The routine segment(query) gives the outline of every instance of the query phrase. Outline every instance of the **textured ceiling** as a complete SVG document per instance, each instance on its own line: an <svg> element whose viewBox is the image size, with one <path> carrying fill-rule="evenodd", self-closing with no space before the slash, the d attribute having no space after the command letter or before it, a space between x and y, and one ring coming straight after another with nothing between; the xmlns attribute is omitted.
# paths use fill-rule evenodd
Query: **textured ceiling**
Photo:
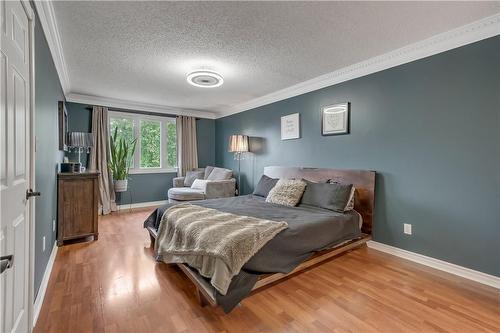
<svg viewBox="0 0 500 333"><path fill-rule="evenodd" d="M69 76L71 92L153 104L210 111L219 111L315 77L469 23L500 11L500 2L248 2L121 2L53 1ZM190 86L185 79L187 72L202 68L215 70L224 76L224 86L214 89L203 89Z"/></svg>

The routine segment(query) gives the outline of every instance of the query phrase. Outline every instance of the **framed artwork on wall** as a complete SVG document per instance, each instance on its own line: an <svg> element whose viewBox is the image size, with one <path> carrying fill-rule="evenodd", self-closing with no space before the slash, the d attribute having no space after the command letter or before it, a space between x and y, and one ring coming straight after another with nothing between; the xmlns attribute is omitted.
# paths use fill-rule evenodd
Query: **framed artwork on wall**
<svg viewBox="0 0 500 333"><path fill-rule="evenodd" d="M294 139L300 138L300 128L299 113L294 113L296 114L292 114L285 116L281 117L281 140L285 140Z"/></svg>
<svg viewBox="0 0 500 333"><path fill-rule="evenodd" d="M322 108L321 132L323 136L349 134L350 126L350 104L348 101L347 103L343 103L326 106Z"/></svg>
<svg viewBox="0 0 500 333"><path fill-rule="evenodd" d="M58 104L58 120L59 141L59 150L68 151L67 139L68 127L68 114L64 101L59 101Z"/></svg>

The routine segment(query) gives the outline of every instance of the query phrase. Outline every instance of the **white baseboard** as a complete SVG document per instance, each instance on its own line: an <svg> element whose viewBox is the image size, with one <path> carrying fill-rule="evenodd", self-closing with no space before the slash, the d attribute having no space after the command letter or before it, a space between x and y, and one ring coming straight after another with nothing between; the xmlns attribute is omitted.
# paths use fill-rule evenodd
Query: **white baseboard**
<svg viewBox="0 0 500 333"><path fill-rule="evenodd" d="M367 242L368 247L399 257L430 267L474 281L499 289L500 289L500 277L498 277L464 267L444 261L423 255L405 250L395 247L374 241Z"/></svg>
<svg viewBox="0 0 500 333"><path fill-rule="evenodd" d="M117 207L119 210L126 209L142 208L147 207L160 206L165 204L169 201L165 200L161 200L163 201L144 202L137 203L127 204L118 205Z"/></svg>
<svg viewBox="0 0 500 333"><path fill-rule="evenodd" d="M34 303L33 310L33 327L35 327L40 311L42 307L49 280L58 249L57 242L55 242L47 264L36 298Z"/></svg>

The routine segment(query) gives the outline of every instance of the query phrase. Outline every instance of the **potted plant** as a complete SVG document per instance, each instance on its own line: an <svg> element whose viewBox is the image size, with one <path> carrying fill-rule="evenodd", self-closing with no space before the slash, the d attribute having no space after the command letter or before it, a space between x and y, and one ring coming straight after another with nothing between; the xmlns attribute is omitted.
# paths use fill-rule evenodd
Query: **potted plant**
<svg viewBox="0 0 500 333"><path fill-rule="evenodd" d="M124 137L117 138L117 132L118 128L116 128L112 136L110 136L110 160L108 165L113 177L115 192L123 192L127 191L129 170L136 146L137 139L127 142Z"/></svg>

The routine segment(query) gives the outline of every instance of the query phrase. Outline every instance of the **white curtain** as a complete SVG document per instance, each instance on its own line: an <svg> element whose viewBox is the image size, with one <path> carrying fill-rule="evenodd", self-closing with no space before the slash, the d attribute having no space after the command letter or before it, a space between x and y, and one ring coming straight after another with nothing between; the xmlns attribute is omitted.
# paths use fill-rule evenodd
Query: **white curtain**
<svg viewBox="0 0 500 333"><path fill-rule="evenodd" d="M110 157L109 142L110 130L109 132L108 113L108 108L94 105L92 113L92 134L94 145L91 149L89 165L90 169L100 171L99 180L99 214L105 215L117 210L115 199L115 193L113 187L112 176L108 169L108 162Z"/></svg>
<svg viewBox="0 0 500 333"><path fill-rule="evenodd" d="M198 168L197 139L196 130L196 120L194 117L178 116L176 120L177 128L177 138L178 160L178 176L185 176L187 171L189 171Z"/></svg>

